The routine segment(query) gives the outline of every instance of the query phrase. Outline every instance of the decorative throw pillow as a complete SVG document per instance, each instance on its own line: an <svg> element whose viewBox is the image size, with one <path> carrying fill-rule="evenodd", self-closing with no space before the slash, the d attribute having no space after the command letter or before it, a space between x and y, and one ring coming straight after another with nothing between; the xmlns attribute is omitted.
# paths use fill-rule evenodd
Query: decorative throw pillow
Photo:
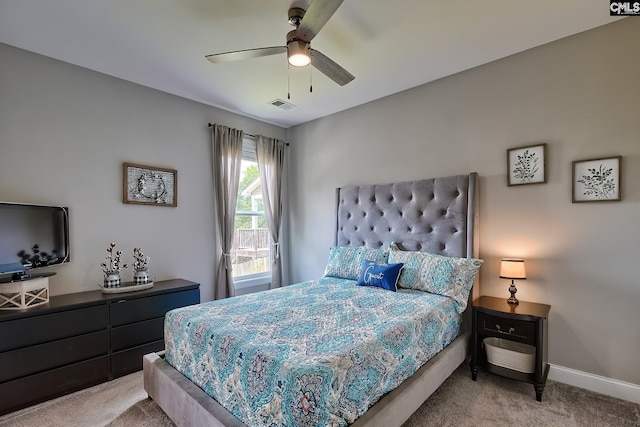
<svg viewBox="0 0 640 427"><path fill-rule="evenodd" d="M331 248L324 276L328 276L354 280L358 279L362 270L363 262L367 260L375 261L379 263L387 263L388 250L384 248L371 248L363 246L333 246Z"/></svg>
<svg viewBox="0 0 640 427"><path fill-rule="evenodd" d="M367 261L365 260L362 267L362 273L361 273L357 284L361 286L368 286L377 287L395 292L397 289L396 285L404 264L400 263L394 264L380 264L373 261Z"/></svg>
<svg viewBox="0 0 640 427"><path fill-rule="evenodd" d="M404 267L397 284L398 287L420 290L449 297L456 301L457 309L459 313L465 310L469 294L477 272L483 262L481 259L450 257L424 252L402 251L392 247L389 254L389 263L404 263Z"/></svg>

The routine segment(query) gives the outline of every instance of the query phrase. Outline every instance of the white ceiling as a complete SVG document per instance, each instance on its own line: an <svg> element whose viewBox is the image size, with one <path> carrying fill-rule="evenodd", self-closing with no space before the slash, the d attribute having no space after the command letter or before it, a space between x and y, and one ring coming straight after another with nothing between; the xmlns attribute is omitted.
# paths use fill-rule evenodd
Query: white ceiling
<svg viewBox="0 0 640 427"><path fill-rule="evenodd" d="M308 68L287 70L286 54L212 65L204 55L236 50L285 45L285 34L294 28L287 23L287 11L294 0L0 0L0 42L180 96L285 127L309 121L546 43L614 21L609 15L608 5L601 0L346 0L311 44L357 77L342 88L316 70L310 73ZM287 111L268 103L277 99L287 100L287 79L290 83L291 103L297 106ZM308 4L308 0L295 0L296 4ZM313 93L309 93L310 77L313 83Z"/></svg>

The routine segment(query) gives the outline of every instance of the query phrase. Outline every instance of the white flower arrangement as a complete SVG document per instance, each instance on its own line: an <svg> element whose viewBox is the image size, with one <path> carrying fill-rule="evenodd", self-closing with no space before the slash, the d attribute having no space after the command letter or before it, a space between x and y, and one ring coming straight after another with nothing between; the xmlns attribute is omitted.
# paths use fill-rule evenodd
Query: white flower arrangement
<svg viewBox="0 0 640 427"><path fill-rule="evenodd" d="M141 248L134 248L134 261L133 265L135 270L140 270L147 269L150 259L151 258L147 256L145 257L143 253Z"/></svg>
<svg viewBox="0 0 640 427"><path fill-rule="evenodd" d="M121 264L121 258L123 254L123 251L114 251L116 244L111 242L110 245L107 249L108 255L104 258L108 261L100 264L106 277L107 274L120 271L121 268L128 268L128 264Z"/></svg>

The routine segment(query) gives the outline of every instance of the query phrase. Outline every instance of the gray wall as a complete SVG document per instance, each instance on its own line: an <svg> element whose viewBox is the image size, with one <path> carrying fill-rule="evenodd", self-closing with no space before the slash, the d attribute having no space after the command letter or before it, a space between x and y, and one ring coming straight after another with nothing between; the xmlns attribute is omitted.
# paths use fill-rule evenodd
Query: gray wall
<svg viewBox="0 0 640 427"><path fill-rule="evenodd" d="M51 295L96 290L102 279L101 264L109 242L115 242L130 261L134 247L141 247L151 259L149 272L159 280L178 277L201 283L202 300L212 299L214 239L210 134L206 123L211 122L243 129L250 133L284 138L286 130L81 68L0 44L0 195L2 201L64 205L70 207L71 231L71 263L55 268L57 275L50 278ZM122 165L125 161L171 168L178 170L178 204L176 208L122 204ZM124 270L123 279L131 280L132 270Z"/></svg>
<svg viewBox="0 0 640 427"><path fill-rule="evenodd" d="M525 257L528 279L517 283L519 299L551 304L549 358L551 363L640 385L640 281L638 274L640 199L640 56L637 42L640 38L640 20L629 18L321 119L290 129L292 178L290 182L292 281L317 278L323 271L334 230L334 187L360 183L380 183L434 177L477 171L481 178L480 256L486 261L481 270L481 294L508 298L508 281L498 278L500 257ZM612 155L623 155L623 202L571 204L571 161ZM548 183L513 187L506 186L506 149L541 142L548 142Z"/></svg>

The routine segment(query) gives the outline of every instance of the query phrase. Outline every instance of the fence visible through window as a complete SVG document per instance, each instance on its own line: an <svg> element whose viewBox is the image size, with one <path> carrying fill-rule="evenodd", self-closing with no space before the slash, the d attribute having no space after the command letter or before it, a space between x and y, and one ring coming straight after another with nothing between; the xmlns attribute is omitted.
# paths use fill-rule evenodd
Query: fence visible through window
<svg viewBox="0 0 640 427"><path fill-rule="evenodd" d="M269 235L267 228L247 228L245 229L237 229L234 234L234 240L231 253L233 269L233 276L236 277L262 273L270 271L269 258Z"/></svg>

